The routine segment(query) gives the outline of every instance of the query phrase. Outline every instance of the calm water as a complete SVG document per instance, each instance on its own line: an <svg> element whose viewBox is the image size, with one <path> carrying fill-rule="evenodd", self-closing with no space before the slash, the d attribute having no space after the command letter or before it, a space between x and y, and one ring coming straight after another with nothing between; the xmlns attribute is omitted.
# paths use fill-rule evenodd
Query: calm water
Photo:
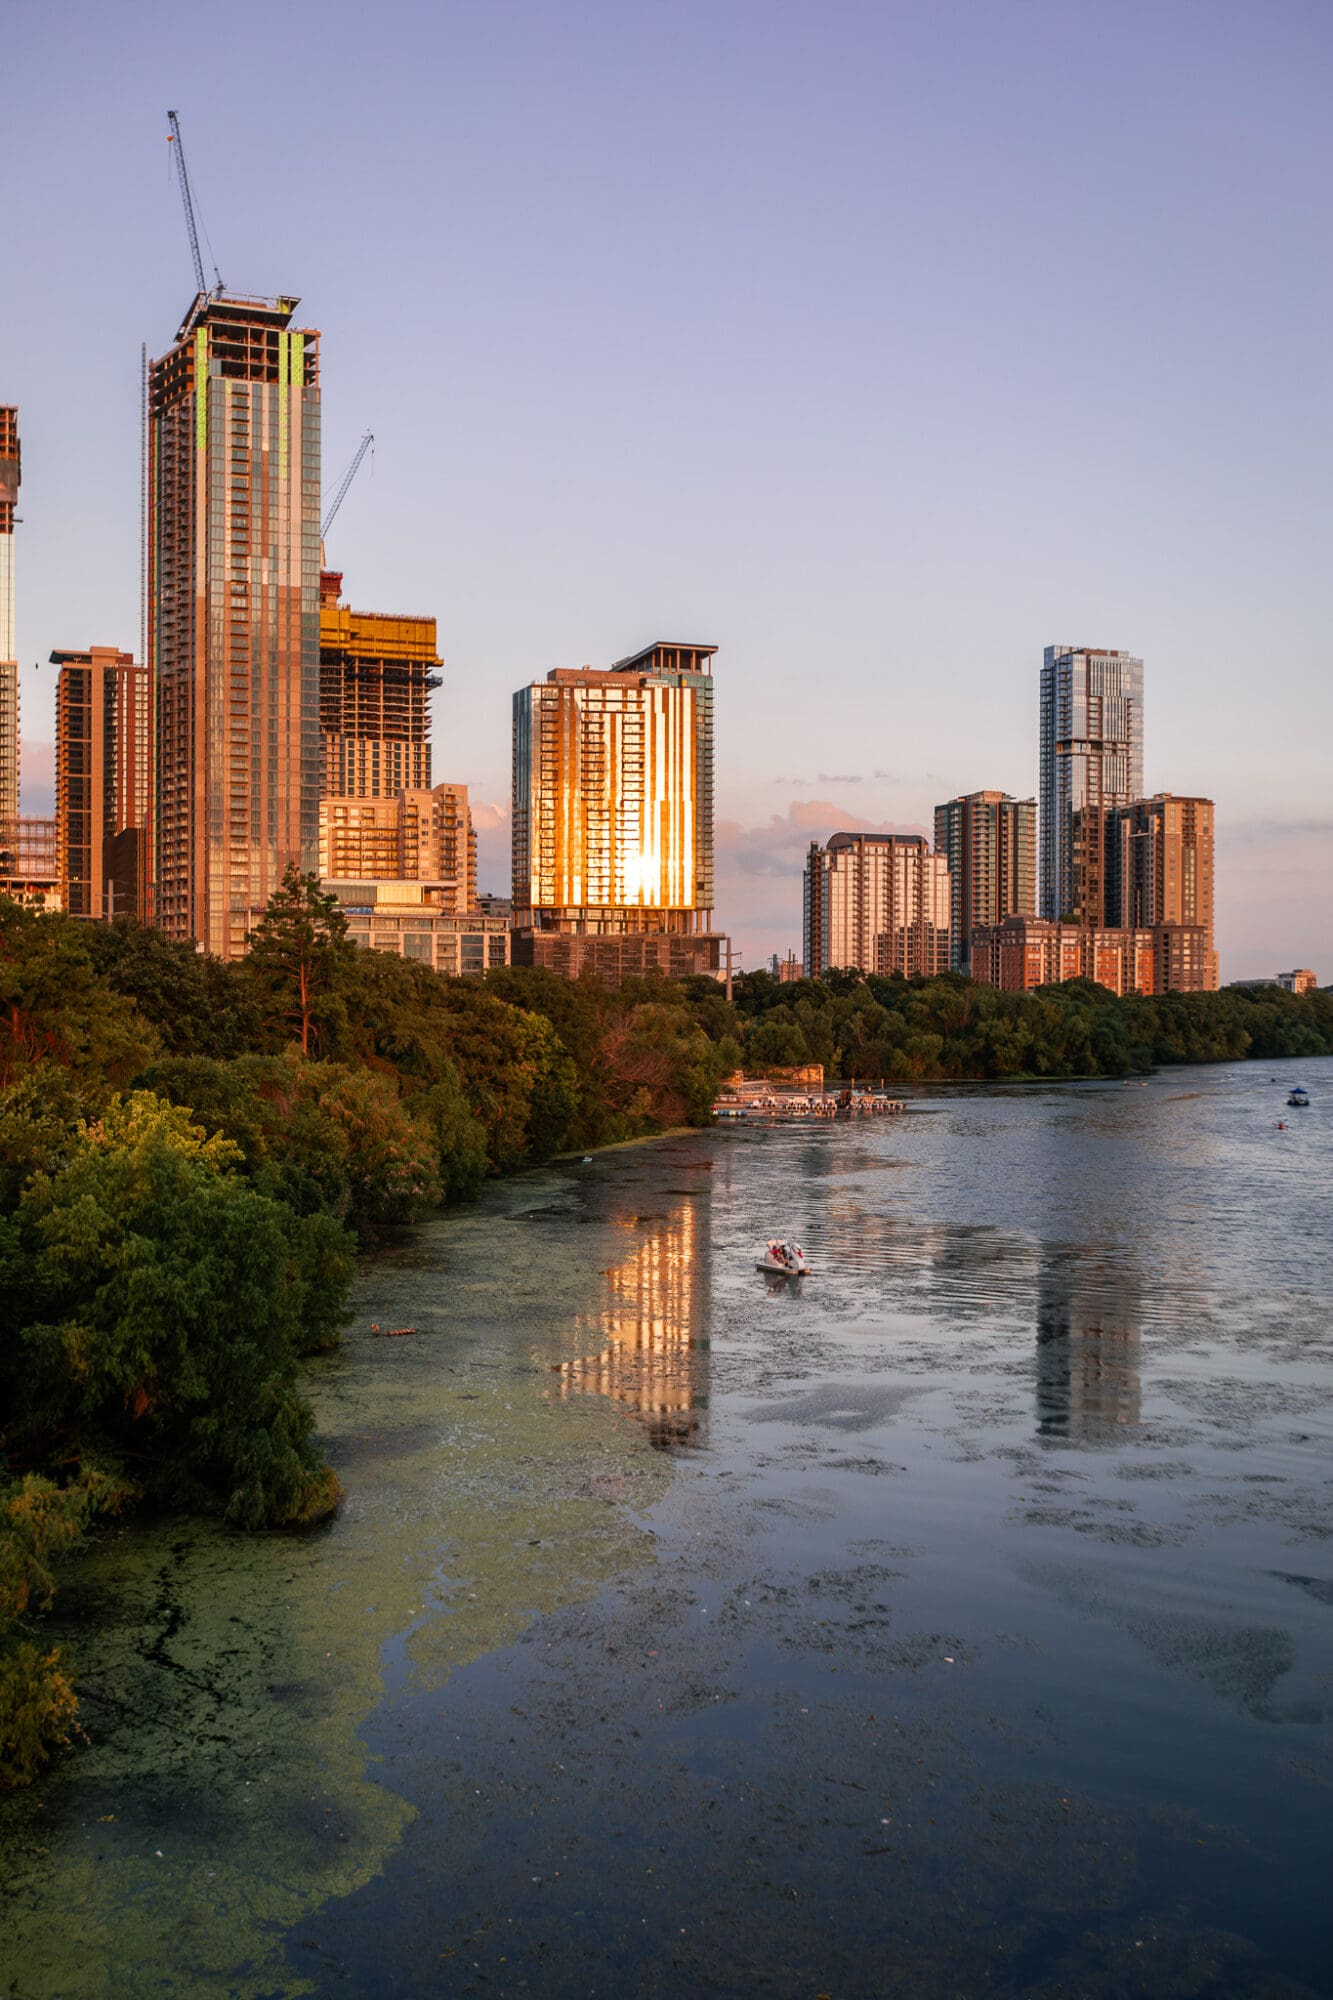
<svg viewBox="0 0 1333 2000"><path fill-rule="evenodd" d="M366 1269L348 1347L315 1376L322 1429L350 1496L339 1522L315 1536L252 1541L203 1526L108 1534L62 1598L62 1636L80 1657L89 1741L32 1795L0 1805L0 1993L19 1996L220 1995L866 1996L1333 1995L1333 1495L1333 1060L1167 1072L1147 1083L920 1097L902 1119L859 1128L705 1134L547 1170L492 1190L478 1207L424 1227ZM817 1273L799 1287L755 1272L757 1241L775 1229L801 1237ZM419 1326L415 1340L373 1341L369 1321ZM1298 1072L1313 1108L1283 1109Z"/></svg>

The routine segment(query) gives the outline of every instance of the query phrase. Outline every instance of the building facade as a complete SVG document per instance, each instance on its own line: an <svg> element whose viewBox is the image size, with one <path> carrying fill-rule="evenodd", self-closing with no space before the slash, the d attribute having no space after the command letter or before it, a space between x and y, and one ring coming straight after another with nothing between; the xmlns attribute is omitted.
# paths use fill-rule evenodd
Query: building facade
<svg viewBox="0 0 1333 2000"><path fill-rule="evenodd" d="M61 909L60 878L57 845L57 822L54 817L18 815L0 825L0 895L9 895L37 907L53 911Z"/></svg>
<svg viewBox="0 0 1333 2000"><path fill-rule="evenodd" d="M951 948L953 969L965 973L969 970L971 934L975 928L995 925L1012 915L1036 915L1037 809L1035 800L1017 800L1000 791L980 791L953 799L935 808L935 851L947 859L951 885Z"/></svg>
<svg viewBox="0 0 1333 2000"><path fill-rule="evenodd" d="M1288 972L1281 972L1275 976L1275 983L1284 989L1298 995L1318 989L1318 978L1316 972L1308 968L1298 968Z"/></svg>
<svg viewBox="0 0 1333 2000"><path fill-rule="evenodd" d="M924 835L838 832L823 847L813 842L808 852L804 889L805 928L803 961L807 977L818 978L831 969L846 969L883 975L930 976L949 970L951 962L951 880L946 856L932 852Z"/></svg>
<svg viewBox="0 0 1333 2000"><path fill-rule="evenodd" d="M713 769L712 646L659 642L605 670L559 669L515 693L513 713L513 919L517 930L535 937L595 940L672 937L686 942L664 955L690 970L716 970L720 950L713 930ZM531 945L529 963L587 963L611 978L625 951L563 947L552 956L544 946ZM654 951L636 947L629 957L651 959Z"/></svg>
<svg viewBox="0 0 1333 2000"><path fill-rule="evenodd" d="M333 797L320 800L320 871L321 878L429 881L437 886L456 915L476 910L476 841L465 786L443 783L429 790L406 790L395 798Z"/></svg>
<svg viewBox="0 0 1333 2000"><path fill-rule="evenodd" d="M4 841L4 828L18 818L19 808L19 688L15 628L15 514L21 477L21 457L17 407L0 405L0 842Z"/></svg>
<svg viewBox="0 0 1333 2000"><path fill-rule="evenodd" d="M441 685L435 618L357 611L341 602L342 571L323 571L320 578L319 638L320 642L319 698L321 745L321 797L391 799L404 792L431 790L429 695Z"/></svg>
<svg viewBox="0 0 1333 2000"><path fill-rule="evenodd" d="M150 690L147 669L130 654L105 646L81 651L53 651L49 661L59 668L56 691L56 807L58 868L62 906L72 916L109 920L120 915L141 918L147 915L152 785Z"/></svg>
<svg viewBox="0 0 1333 2000"><path fill-rule="evenodd" d="M395 953L446 975L477 974L510 963L510 930L507 922L475 913L459 913L450 907L448 886L421 881L343 880L331 879L321 885L338 900L349 922L349 939L361 947Z"/></svg>
<svg viewBox="0 0 1333 2000"><path fill-rule="evenodd" d="M1105 896L1103 842L1105 809L1139 798L1143 790L1143 661L1123 651L1056 645L1045 648L1040 687L1040 810L1039 907L1042 918L1101 925Z"/></svg>
<svg viewBox="0 0 1333 2000"><path fill-rule="evenodd" d="M320 410L318 333L292 326L298 301L198 295L169 352L149 366L148 465L148 661L156 702L155 919L161 927L224 958L235 957L289 863L311 872L317 865L320 762L319 502Z"/></svg>
<svg viewBox="0 0 1333 2000"><path fill-rule="evenodd" d="M1168 990L1216 990L1219 981L1214 941L1214 803L1209 799L1160 794L1108 809L1104 837L1104 921L1109 926L1171 928L1206 934L1206 958L1199 987L1173 985ZM1177 978L1192 977L1192 950L1182 947L1184 954L1177 967Z"/></svg>
<svg viewBox="0 0 1333 2000"><path fill-rule="evenodd" d="M1211 958L1206 931L1200 926L1172 925L1121 927L1062 924L1040 919L1009 918L997 926L979 929L973 935L971 976L981 983L1017 993L1078 978L1093 981L1117 994L1204 990Z"/></svg>

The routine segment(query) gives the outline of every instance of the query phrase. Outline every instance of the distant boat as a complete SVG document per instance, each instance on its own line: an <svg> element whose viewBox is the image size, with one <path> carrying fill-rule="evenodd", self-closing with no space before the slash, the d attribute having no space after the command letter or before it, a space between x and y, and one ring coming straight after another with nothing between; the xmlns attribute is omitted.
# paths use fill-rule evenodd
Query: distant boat
<svg viewBox="0 0 1333 2000"><path fill-rule="evenodd" d="M1306 1108L1309 1104L1309 1097L1306 1088L1300 1084L1292 1087L1287 1100L1287 1105L1292 1108Z"/></svg>

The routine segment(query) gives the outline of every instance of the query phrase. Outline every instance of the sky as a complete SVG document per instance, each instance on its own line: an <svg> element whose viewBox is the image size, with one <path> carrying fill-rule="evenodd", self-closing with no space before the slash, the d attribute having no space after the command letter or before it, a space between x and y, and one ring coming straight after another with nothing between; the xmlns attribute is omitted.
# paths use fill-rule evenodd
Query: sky
<svg viewBox="0 0 1333 2000"><path fill-rule="evenodd" d="M716 644L718 915L749 968L800 944L801 867L807 843L842 827L929 830L937 801L982 786L1035 794L1040 654L1049 642L1124 648L1145 659L1145 784L1217 800L1218 937L1224 981L1306 964L1333 980L1333 732L1330 393L1333 11L1326 0L616 0L273 7L8 0L0 400L19 403L24 473L16 555L26 812L51 808L52 647L139 646L139 350L166 351L194 290L165 117L177 108L209 246L230 288L302 297L299 322L321 329L325 488L330 493L367 427L376 437L328 540L357 607L435 614L446 669L434 716L434 777L468 783L479 823L482 886L507 893L511 692L554 666L603 665L658 638Z"/></svg>

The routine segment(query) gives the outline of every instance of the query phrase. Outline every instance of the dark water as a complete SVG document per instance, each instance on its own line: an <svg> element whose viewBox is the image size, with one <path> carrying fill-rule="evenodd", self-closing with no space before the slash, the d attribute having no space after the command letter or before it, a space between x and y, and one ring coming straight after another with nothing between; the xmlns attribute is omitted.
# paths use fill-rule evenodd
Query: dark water
<svg viewBox="0 0 1333 2000"><path fill-rule="evenodd" d="M333 1530L295 1541L137 1528L107 1540L65 1597L65 1629L82 1657L90 1740L33 1796L0 1809L0 1994L199 1994L882 1995L1333 1995L1333 1420L1333 1061L1302 1062L1313 1108L1283 1109L1294 1067L1175 1070L1147 1083L920 1098L903 1119L866 1127L707 1134L604 1155L495 1188L479 1208L428 1226L368 1268L349 1348L318 1376L321 1422L351 1498ZM802 1238L816 1274L799 1286L755 1273L755 1246L774 1229ZM419 1325L416 1340L373 1342L368 1320Z"/></svg>

